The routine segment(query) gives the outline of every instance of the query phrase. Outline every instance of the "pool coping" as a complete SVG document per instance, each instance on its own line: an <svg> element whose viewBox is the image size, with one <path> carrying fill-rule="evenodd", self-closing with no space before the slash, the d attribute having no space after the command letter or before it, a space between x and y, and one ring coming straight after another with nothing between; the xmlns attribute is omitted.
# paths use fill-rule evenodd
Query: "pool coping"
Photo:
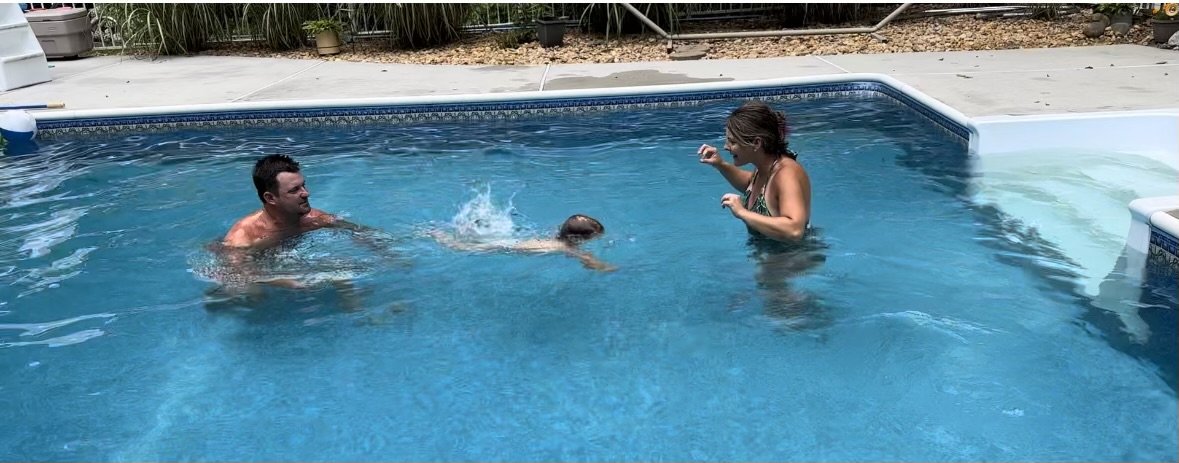
<svg viewBox="0 0 1179 463"><path fill-rule="evenodd" d="M983 116L971 118L976 137L971 139L971 151L981 153L998 153L1039 150L1051 150L1056 151L1100 149L1122 153L1147 155L1179 171L1179 135L1179 104L1175 108L1017 116ZM1133 134L1133 143L1127 143L1126 138L1110 136L1120 132Z"/></svg>
<svg viewBox="0 0 1179 463"><path fill-rule="evenodd" d="M313 123L335 117L347 122L384 121L400 119L431 120L430 113L467 112L479 115L473 119L511 117L510 112L571 112L580 108L595 109L650 103L673 104L704 99L783 96L803 98L848 92L876 91L890 97L968 143L976 132L968 116L888 75L871 73L792 77L757 80L565 90L425 96L242 102L112 109L60 110L49 112L30 112L37 122L38 131L47 135L125 131L139 127L160 129L193 125L238 126L265 125L266 120L284 123Z"/></svg>

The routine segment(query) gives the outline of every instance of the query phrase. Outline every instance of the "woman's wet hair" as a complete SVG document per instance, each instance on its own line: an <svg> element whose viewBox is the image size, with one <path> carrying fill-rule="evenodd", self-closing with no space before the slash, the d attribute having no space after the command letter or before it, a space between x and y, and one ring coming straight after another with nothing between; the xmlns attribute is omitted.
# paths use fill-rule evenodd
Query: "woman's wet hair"
<svg viewBox="0 0 1179 463"><path fill-rule="evenodd" d="M789 150L786 138L788 134L787 119L784 113L774 110L764 102L758 101L749 101L734 110L727 119L726 126L734 140L743 145L751 146L755 144L755 139L761 139L763 147L768 154L795 158L795 154Z"/></svg>
<svg viewBox="0 0 1179 463"><path fill-rule="evenodd" d="M576 244L593 238L604 233L604 226L597 220L591 217L579 214L575 214L567 219L560 227L557 237L558 240L563 241L569 244Z"/></svg>

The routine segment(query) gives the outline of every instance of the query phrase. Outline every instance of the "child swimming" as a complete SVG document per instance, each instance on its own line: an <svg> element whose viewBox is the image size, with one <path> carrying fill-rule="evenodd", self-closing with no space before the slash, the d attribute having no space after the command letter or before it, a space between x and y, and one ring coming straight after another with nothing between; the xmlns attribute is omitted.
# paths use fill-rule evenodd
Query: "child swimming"
<svg viewBox="0 0 1179 463"><path fill-rule="evenodd" d="M580 249L580 245L603 234L605 228L597 219L581 214L575 214L567 219L560 227L556 236L548 239L532 239L518 242L496 243L462 242L443 232L436 230L428 233L440 243L455 250L488 252L495 251L520 252L543 254L560 252L579 259L586 268L607 272L616 270L617 268L596 259L590 252Z"/></svg>

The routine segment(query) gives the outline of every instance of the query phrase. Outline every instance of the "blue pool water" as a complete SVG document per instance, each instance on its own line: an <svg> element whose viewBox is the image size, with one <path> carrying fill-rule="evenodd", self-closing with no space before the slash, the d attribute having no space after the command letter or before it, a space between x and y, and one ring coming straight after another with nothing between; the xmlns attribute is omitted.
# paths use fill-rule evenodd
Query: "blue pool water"
<svg viewBox="0 0 1179 463"><path fill-rule="evenodd" d="M911 112L876 98L831 98L786 103L801 161L811 174L820 263L797 273L757 264L743 225L718 205L728 186L716 172L696 161L697 146L722 143L724 116L739 102L538 120L393 126L222 130L91 137L44 142L36 155L0 159L0 422L0 460L277 460L648 460L1177 460L1174 298L1125 300L1155 326L1150 344L1127 345L1108 315L1078 295L1074 266L1049 244L991 209L969 203L969 167L964 147ZM344 236L316 232L290 250L325 272L342 259L357 262L356 292L272 290L250 309L206 311L200 270L210 262L204 247L259 204L249 177L254 159L270 153L288 153L303 163L314 206L392 233L409 267L382 260ZM608 234L587 247L619 271L592 273L566 257L457 253L421 236L423 231L475 218L517 233L548 233L572 212L602 220ZM759 288L757 276L786 284Z"/></svg>

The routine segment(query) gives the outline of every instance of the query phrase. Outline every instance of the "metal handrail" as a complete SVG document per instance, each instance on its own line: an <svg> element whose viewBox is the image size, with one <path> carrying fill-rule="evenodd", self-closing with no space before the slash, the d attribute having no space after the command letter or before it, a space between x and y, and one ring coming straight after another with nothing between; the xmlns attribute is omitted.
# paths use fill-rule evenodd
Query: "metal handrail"
<svg viewBox="0 0 1179 463"><path fill-rule="evenodd" d="M713 33L679 34L669 34L648 18L636 8L628 3L620 2L619 4L633 14L646 26L662 37L670 42L676 40L698 40L736 38L772 37L814 35L865 34L873 34L888 24L913 3L904 3L874 26L870 27L823 29L808 29L765 31L725 32Z"/></svg>

